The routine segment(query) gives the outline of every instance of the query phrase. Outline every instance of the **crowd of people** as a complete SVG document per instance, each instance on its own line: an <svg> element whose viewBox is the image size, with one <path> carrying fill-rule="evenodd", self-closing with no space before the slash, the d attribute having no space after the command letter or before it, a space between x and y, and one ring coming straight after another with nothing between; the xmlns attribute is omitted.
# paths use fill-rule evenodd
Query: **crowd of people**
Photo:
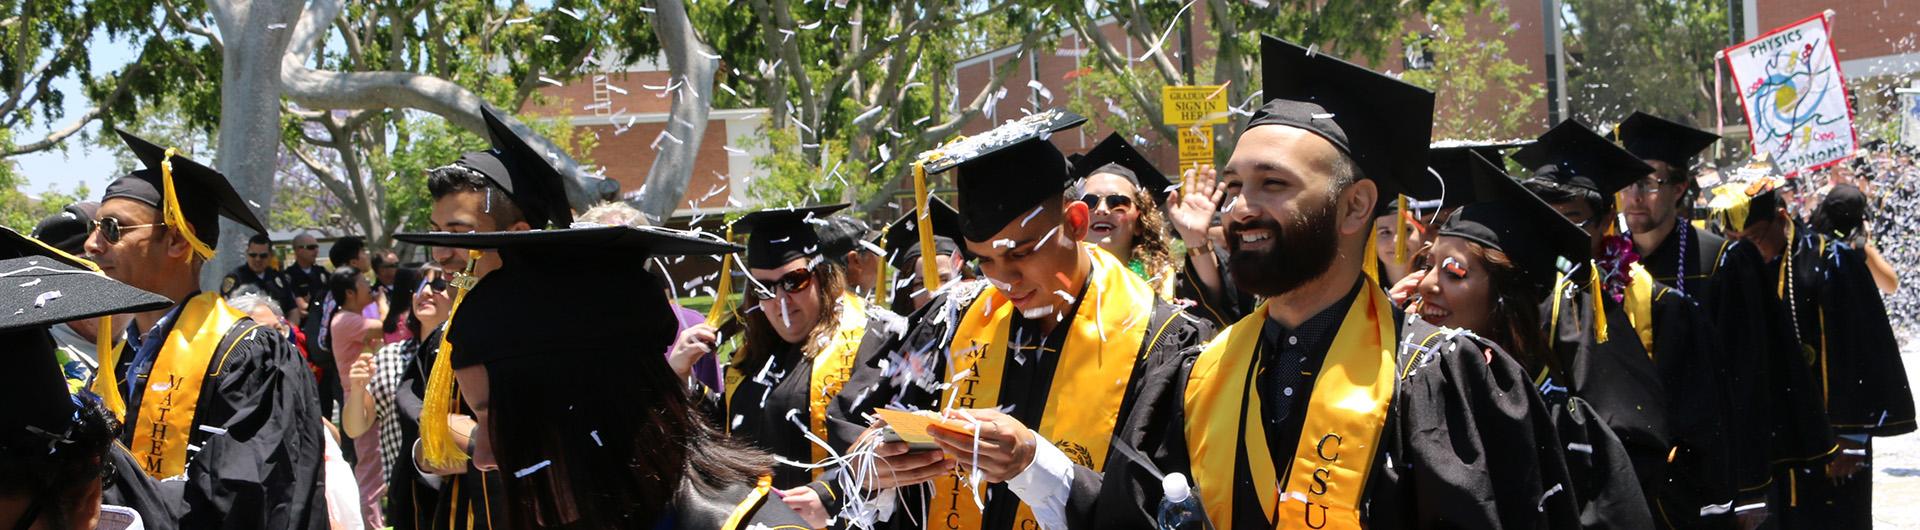
<svg viewBox="0 0 1920 530"><path fill-rule="evenodd" d="M1165 173L1116 133L1085 153L1065 155L1047 138L1087 121L1063 109L1044 110L920 155L913 164L914 208L883 225L854 218L845 204L766 207L737 218L723 235L655 226L621 202L575 212L556 168L485 108L491 145L424 174L432 201L429 230L394 236L428 255L416 265L354 237L333 240L323 267L317 239L299 235L282 267L259 217L218 171L122 131L142 166L24 234L0 229L0 361L15 367L0 414L0 524L15 528L946 528L1870 528L1874 439L1914 431L1915 409L1894 329L1910 323L1915 248L1880 236L1910 232L1917 170L1910 149L1878 144L1838 167L1784 179L1762 160L1718 169L1706 154L1718 136L1643 112L1601 132L1570 119L1522 143L1435 141L1432 92L1275 38L1262 40L1265 103L1245 123L1226 164ZM224 219L253 232L242 263L211 293L199 288ZM660 257L712 257L720 271L676 284ZM706 313L680 306L675 289L711 281L716 293ZM943 174L955 187L952 204L926 191Z"/></svg>

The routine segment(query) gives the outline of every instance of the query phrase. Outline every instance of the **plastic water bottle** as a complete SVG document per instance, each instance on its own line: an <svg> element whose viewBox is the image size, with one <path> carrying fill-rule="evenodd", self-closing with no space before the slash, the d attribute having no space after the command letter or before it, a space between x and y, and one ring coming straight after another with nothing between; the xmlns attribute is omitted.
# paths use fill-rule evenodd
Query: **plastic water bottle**
<svg viewBox="0 0 1920 530"><path fill-rule="evenodd" d="M1185 476L1180 473L1172 473L1165 476L1162 480L1164 496L1158 510L1156 527L1162 530L1175 530L1206 529L1210 526L1199 499L1192 494L1191 488Z"/></svg>

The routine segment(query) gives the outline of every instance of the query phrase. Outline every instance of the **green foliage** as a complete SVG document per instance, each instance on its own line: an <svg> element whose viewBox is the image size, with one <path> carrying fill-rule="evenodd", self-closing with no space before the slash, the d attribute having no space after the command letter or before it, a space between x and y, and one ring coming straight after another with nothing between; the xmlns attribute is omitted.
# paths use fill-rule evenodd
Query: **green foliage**
<svg viewBox="0 0 1920 530"><path fill-rule="evenodd" d="M1680 121L1701 124L1713 123L1712 90L1714 53L1729 43L1726 2L1722 0L1570 0L1566 39L1569 106L1574 116L1589 124L1616 123L1637 110Z"/></svg>
<svg viewBox="0 0 1920 530"><path fill-rule="evenodd" d="M1543 125L1534 117L1545 94L1544 84L1532 81L1534 74L1527 67L1507 57L1508 47L1503 39L1476 39L1470 28L1499 28L1498 35L1504 38L1514 34L1505 6L1473 0L1434 0L1426 13L1432 34L1408 33L1404 42L1420 46L1433 56L1432 68L1406 71L1402 79L1436 91L1434 139L1496 139L1529 137Z"/></svg>

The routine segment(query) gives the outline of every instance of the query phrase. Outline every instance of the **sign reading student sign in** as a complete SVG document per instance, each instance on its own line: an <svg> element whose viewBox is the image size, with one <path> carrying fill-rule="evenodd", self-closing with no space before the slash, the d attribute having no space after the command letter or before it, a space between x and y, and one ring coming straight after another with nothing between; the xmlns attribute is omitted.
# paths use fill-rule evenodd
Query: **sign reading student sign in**
<svg viewBox="0 0 1920 530"><path fill-rule="evenodd" d="M1202 125L1207 126L1225 124L1229 115L1227 110L1226 93L1222 85L1206 85L1202 86L1167 86L1162 89L1163 124L1174 126Z"/></svg>

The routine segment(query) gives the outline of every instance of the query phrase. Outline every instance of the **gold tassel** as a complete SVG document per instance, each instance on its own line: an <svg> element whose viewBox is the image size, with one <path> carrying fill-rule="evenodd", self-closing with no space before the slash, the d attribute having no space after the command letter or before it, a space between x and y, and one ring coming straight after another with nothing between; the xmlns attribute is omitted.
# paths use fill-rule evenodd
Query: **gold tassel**
<svg viewBox="0 0 1920 530"><path fill-rule="evenodd" d="M92 389L106 407L118 418L125 418L125 403L120 391L120 386L116 371L120 349L124 344L117 345L113 344L112 336L114 332L111 315L99 317L96 334L96 349L99 362L92 385Z"/></svg>
<svg viewBox="0 0 1920 530"><path fill-rule="evenodd" d="M1397 266L1407 264L1408 260L1408 241L1407 232L1409 227L1408 222L1409 208L1407 199L1403 194L1397 197L1398 212L1395 218L1394 249L1393 258Z"/></svg>
<svg viewBox="0 0 1920 530"><path fill-rule="evenodd" d="M1609 339L1607 321L1603 303L1604 291L1604 285L1598 272L1598 262L1589 262L1592 297L1591 298L1594 315L1596 343L1606 343Z"/></svg>
<svg viewBox="0 0 1920 530"><path fill-rule="evenodd" d="M719 279L714 298L705 322L710 326L719 326L727 312L732 291L731 270L733 263L734 255L730 253L723 256ZM726 241L733 242L733 229L730 224L726 231Z"/></svg>
<svg viewBox="0 0 1920 530"><path fill-rule="evenodd" d="M203 259L211 260L215 252L197 236L191 224L186 221L178 199L172 169L171 158L175 156L176 148L168 148L164 153L161 165L164 191L163 212L165 224L173 228L187 240L194 254Z"/></svg>
<svg viewBox="0 0 1920 530"><path fill-rule="evenodd" d="M932 224L929 212L929 201L924 160L914 163L913 172L916 212L916 222L921 253L922 276L925 290L930 293L936 291L940 286L935 247L933 240Z"/></svg>
<svg viewBox="0 0 1920 530"><path fill-rule="evenodd" d="M430 372L420 420L420 432L423 458L430 466L442 468L463 466L470 459L464 448L455 443L449 429L449 416L455 412L456 382L451 365L452 347L448 341L454 317L472 284L464 279L470 278L481 252L470 249L468 265L460 278L456 278L454 300L448 316L448 327L442 331L438 353Z"/></svg>
<svg viewBox="0 0 1920 530"><path fill-rule="evenodd" d="M892 287L888 281L889 255L882 255L878 259L875 273L876 277L873 298L875 305L879 307L888 307L891 295ZM883 233L879 241L878 246L885 248L886 241Z"/></svg>

